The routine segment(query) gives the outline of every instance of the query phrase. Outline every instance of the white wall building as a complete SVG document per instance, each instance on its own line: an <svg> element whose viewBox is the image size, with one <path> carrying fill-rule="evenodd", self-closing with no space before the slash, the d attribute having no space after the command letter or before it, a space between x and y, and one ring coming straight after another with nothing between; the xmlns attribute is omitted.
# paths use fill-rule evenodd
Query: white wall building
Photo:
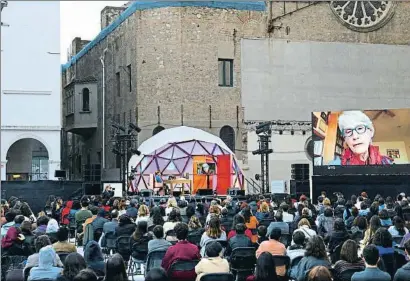
<svg viewBox="0 0 410 281"><path fill-rule="evenodd" d="M54 179L54 171L60 168L61 97L60 66L60 6L59 1L8 1L8 6L2 9L1 17L3 24L1 34L1 180L25 180Z"/></svg>

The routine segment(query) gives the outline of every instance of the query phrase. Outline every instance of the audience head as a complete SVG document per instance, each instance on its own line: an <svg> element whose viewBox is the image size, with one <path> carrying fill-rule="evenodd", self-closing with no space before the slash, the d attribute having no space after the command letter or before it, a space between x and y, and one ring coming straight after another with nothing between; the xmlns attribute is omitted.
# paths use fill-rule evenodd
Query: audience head
<svg viewBox="0 0 410 281"><path fill-rule="evenodd" d="M20 228L23 234L27 234L31 233L32 229L32 225L30 221L24 221L20 226Z"/></svg>
<svg viewBox="0 0 410 281"><path fill-rule="evenodd" d="M357 227L361 230L366 230L367 228L367 222L366 218L362 216L359 216L354 219L353 224L352 226L356 226Z"/></svg>
<svg viewBox="0 0 410 281"><path fill-rule="evenodd" d="M372 232L376 232L381 226L380 218L376 215L375 215L371 217L370 222L370 229Z"/></svg>
<svg viewBox="0 0 410 281"><path fill-rule="evenodd" d="M274 281L278 279L278 277L275 270L274 269L276 266L275 261L272 255L268 252L262 252L256 262L255 275L255 280L262 281Z"/></svg>
<svg viewBox="0 0 410 281"><path fill-rule="evenodd" d="M326 248L322 237L318 235L315 235L308 240L306 247L305 256L312 256L317 258L320 259L326 260L327 258Z"/></svg>
<svg viewBox="0 0 410 281"><path fill-rule="evenodd" d="M260 225L257 230L258 236L261 237L266 237L267 235L267 227L263 225ZM246 231L246 227L243 223L242 225L244 226L244 232ZM237 233L239 232L237 231L236 231Z"/></svg>
<svg viewBox="0 0 410 281"><path fill-rule="evenodd" d="M333 229L336 231L346 231L345 224L343 220L344 219L338 218L336 220L335 218Z"/></svg>
<svg viewBox="0 0 410 281"><path fill-rule="evenodd" d="M76 253L70 253L66 258L64 262L63 276L68 280L73 280L76 275L82 270L86 268L87 268L87 266L84 259L80 254Z"/></svg>
<svg viewBox="0 0 410 281"><path fill-rule="evenodd" d="M308 226L310 228L311 226L309 222L306 218L302 218L299 222L298 224L298 228L302 227L303 226Z"/></svg>
<svg viewBox="0 0 410 281"><path fill-rule="evenodd" d="M89 206L89 202L88 197L86 200L85 198L81 200L81 207L83 208L87 208Z"/></svg>
<svg viewBox="0 0 410 281"><path fill-rule="evenodd" d="M202 225L198 218L199 217L193 216L191 216L189 222L188 227L189 225L189 229L194 230L202 228Z"/></svg>
<svg viewBox="0 0 410 281"><path fill-rule="evenodd" d="M56 236L57 236L57 240L61 242L64 242L68 240L69 232L67 228L66 227L62 227L58 229Z"/></svg>
<svg viewBox="0 0 410 281"><path fill-rule="evenodd" d="M250 221L250 219L252 215L251 210L249 206L247 206L243 209L242 213L246 223L249 223Z"/></svg>
<svg viewBox="0 0 410 281"><path fill-rule="evenodd" d="M164 236L164 231L163 226L159 225L156 225L153 229L153 233L155 237L155 238L160 239L162 239Z"/></svg>
<svg viewBox="0 0 410 281"><path fill-rule="evenodd" d="M168 221L171 222L180 222L182 221L179 209L173 208L170 213L168 217Z"/></svg>
<svg viewBox="0 0 410 281"><path fill-rule="evenodd" d="M24 222L25 218L23 215L17 215L14 220L15 224L20 225Z"/></svg>
<svg viewBox="0 0 410 281"><path fill-rule="evenodd" d="M42 248L46 246L51 245L51 242L48 236L46 235L39 235L35 240L34 244L36 252L38 253L41 249Z"/></svg>
<svg viewBox="0 0 410 281"><path fill-rule="evenodd" d="M113 211L112 209L111 216L112 219L117 219L119 215L119 214L118 210L114 209Z"/></svg>
<svg viewBox="0 0 410 281"><path fill-rule="evenodd" d="M323 266L314 266L309 272L307 277L308 281L332 281L332 275L327 267Z"/></svg>
<svg viewBox="0 0 410 281"><path fill-rule="evenodd" d="M379 260L379 252L376 246L372 244L368 245L363 249L363 256L365 261L367 265L374 266L376 266Z"/></svg>
<svg viewBox="0 0 410 281"><path fill-rule="evenodd" d="M212 258L217 257L221 255L223 249L220 243L216 241L210 241L212 242L208 242L205 247L205 253L207 257Z"/></svg>
<svg viewBox="0 0 410 281"><path fill-rule="evenodd" d="M357 243L353 240L349 239L343 243L340 253L340 259L345 261L349 263L355 263L359 261L360 259L358 256L358 247Z"/></svg>
<svg viewBox="0 0 410 281"><path fill-rule="evenodd" d="M324 211L324 216L327 217L333 217L333 210L329 207L327 207Z"/></svg>
<svg viewBox="0 0 410 281"><path fill-rule="evenodd" d="M279 241L279 240L281 236L281 229L279 228L273 228L269 236L270 239L274 240Z"/></svg>
<svg viewBox="0 0 410 281"><path fill-rule="evenodd" d="M393 247L393 241L392 236L388 230L384 228L380 227L375 233L373 237L372 241L374 245L379 246L386 248L390 248Z"/></svg>
<svg viewBox="0 0 410 281"><path fill-rule="evenodd" d="M170 197L168 200L167 205L168 208L176 208L177 206L177 202L175 198L174 197Z"/></svg>
<svg viewBox="0 0 410 281"><path fill-rule="evenodd" d="M405 234L405 229L404 231L405 226L405 222L404 221L401 217L397 216L396 215L393 219L393 222L394 226L399 233L399 235L400 235L404 236Z"/></svg>
<svg viewBox="0 0 410 281"><path fill-rule="evenodd" d="M303 232L301 231L297 231L293 233L293 240L296 245L304 245L306 240L306 238Z"/></svg>
<svg viewBox="0 0 410 281"><path fill-rule="evenodd" d="M126 281L128 280L125 263L123 257L119 254L117 253L107 260L106 265L106 273L105 280L108 281Z"/></svg>
<svg viewBox="0 0 410 281"><path fill-rule="evenodd" d="M352 207L352 209L351 213L353 217L357 217L359 215L359 211L356 207Z"/></svg>
<svg viewBox="0 0 410 281"><path fill-rule="evenodd" d="M168 277L166 271L162 268L153 268L146 274L145 279L145 281L168 281Z"/></svg>
<svg viewBox="0 0 410 281"><path fill-rule="evenodd" d="M222 232L222 231L219 218L217 217L212 217L209 222L208 228L206 232L209 237L214 238L218 238L221 236Z"/></svg>
<svg viewBox="0 0 410 281"><path fill-rule="evenodd" d="M147 206L145 205L141 205L138 210L138 217L142 217L150 215L149 214L149 210Z"/></svg>
<svg viewBox="0 0 410 281"><path fill-rule="evenodd" d="M96 241L92 240L85 245L84 254L84 258L87 264L94 262L104 261L102 251L99 245Z"/></svg>
<svg viewBox="0 0 410 281"><path fill-rule="evenodd" d="M246 226L243 224L237 224L235 227L236 234L244 234L246 229Z"/></svg>
<svg viewBox="0 0 410 281"><path fill-rule="evenodd" d="M37 226L47 226L48 222L49 222L49 218L46 216L40 216L37 220Z"/></svg>
<svg viewBox="0 0 410 281"><path fill-rule="evenodd" d="M382 220L386 220L390 218L388 214L388 211L385 209L381 209L383 210L379 211L379 218Z"/></svg>
<svg viewBox="0 0 410 281"><path fill-rule="evenodd" d="M119 226L123 226L128 224L132 224L133 223L131 219L128 215L124 214L120 216L119 219Z"/></svg>
<svg viewBox="0 0 410 281"><path fill-rule="evenodd" d="M404 245L406 254L408 255L406 256L410 256L410 238L409 241L408 239Z"/></svg>
<svg viewBox="0 0 410 281"><path fill-rule="evenodd" d="M331 202L330 199L326 198L323 200L323 205L326 205L324 206L330 207L331 206Z"/></svg>
<svg viewBox="0 0 410 281"><path fill-rule="evenodd" d="M89 269L83 269L74 277L73 281L96 281L98 280L97 276L93 270Z"/></svg>
<svg viewBox="0 0 410 281"><path fill-rule="evenodd" d="M188 235L188 225L184 223L177 223L174 228L174 230L176 234L176 236L179 241L186 240Z"/></svg>

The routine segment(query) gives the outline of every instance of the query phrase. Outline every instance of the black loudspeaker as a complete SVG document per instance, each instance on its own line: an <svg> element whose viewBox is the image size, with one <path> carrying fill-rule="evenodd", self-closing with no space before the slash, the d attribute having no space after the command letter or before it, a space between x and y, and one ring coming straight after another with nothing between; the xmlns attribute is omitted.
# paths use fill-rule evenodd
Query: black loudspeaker
<svg viewBox="0 0 410 281"><path fill-rule="evenodd" d="M213 190L211 189L198 189L197 194L200 196L212 196L213 194Z"/></svg>
<svg viewBox="0 0 410 281"><path fill-rule="evenodd" d="M300 181L309 180L309 164L292 164L291 167L291 179L294 180Z"/></svg>
<svg viewBox="0 0 410 281"><path fill-rule="evenodd" d="M83 183L83 187L84 195L101 195L101 184L99 183Z"/></svg>
<svg viewBox="0 0 410 281"><path fill-rule="evenodd" d="M66 178L66 171L64 170L55 170L54 175L54 177L59 178Z"/></svg>
<svg viewBox="0 0 410 281"><path fill-rule="evenodd" d="M232 196L245 196L245 190L241 190L240 188L229 188L228 190L228 194Z"/></svg>
<svg viewBox="0 0 410 281"><path fill-rule="evenodd" d="M83 167L83 180L86 182L97 182L101 181L101 164L84 164Z"/></svg>
<svg viewBox="0 0 410 281"><path fill-rule="evenodd" d="M140 192L142 197L151 197L153 193L154 192L150 189L143 189L145 190L141 190L141 192Z"/></svg>
<svg viewBox="0 0 410 281"><path fill-rule="evenodd" d="M309 180L303 181L290 180L290 193L291 195L295 195L298 198L303 194L307 196L308 197L310 197L310 182Z"/></svg>

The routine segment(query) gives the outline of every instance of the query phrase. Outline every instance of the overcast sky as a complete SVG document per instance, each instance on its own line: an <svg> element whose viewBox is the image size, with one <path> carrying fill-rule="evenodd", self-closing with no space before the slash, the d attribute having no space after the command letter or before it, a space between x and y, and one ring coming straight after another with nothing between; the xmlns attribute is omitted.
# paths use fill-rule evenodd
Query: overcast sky
<svg viewBox="0 0 410 281"><path fill-rule="evenodd" d="M60 1L61 29L61 45L60 43L61 62L64 63L67 61L67 51L69 48L72 40L76 37L80 37L85 40L92 40L99 33L101 28L100 21L100 11L106 6L121 6L129 1Z"/></svg>

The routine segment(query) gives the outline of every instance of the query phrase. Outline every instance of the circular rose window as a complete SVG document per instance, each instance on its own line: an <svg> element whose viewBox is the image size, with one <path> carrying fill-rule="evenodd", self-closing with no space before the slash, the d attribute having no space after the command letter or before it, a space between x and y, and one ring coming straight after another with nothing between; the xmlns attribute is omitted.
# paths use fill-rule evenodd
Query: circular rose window
<svg viewBox="0 0 410 281"><path fill-rule="evenodd" d="M395 4L391 1L332 1L330 4L331 9L337 17L346 27L359 32L368 32L376 30L385 25L392 17L394 13Z"/></svg>

